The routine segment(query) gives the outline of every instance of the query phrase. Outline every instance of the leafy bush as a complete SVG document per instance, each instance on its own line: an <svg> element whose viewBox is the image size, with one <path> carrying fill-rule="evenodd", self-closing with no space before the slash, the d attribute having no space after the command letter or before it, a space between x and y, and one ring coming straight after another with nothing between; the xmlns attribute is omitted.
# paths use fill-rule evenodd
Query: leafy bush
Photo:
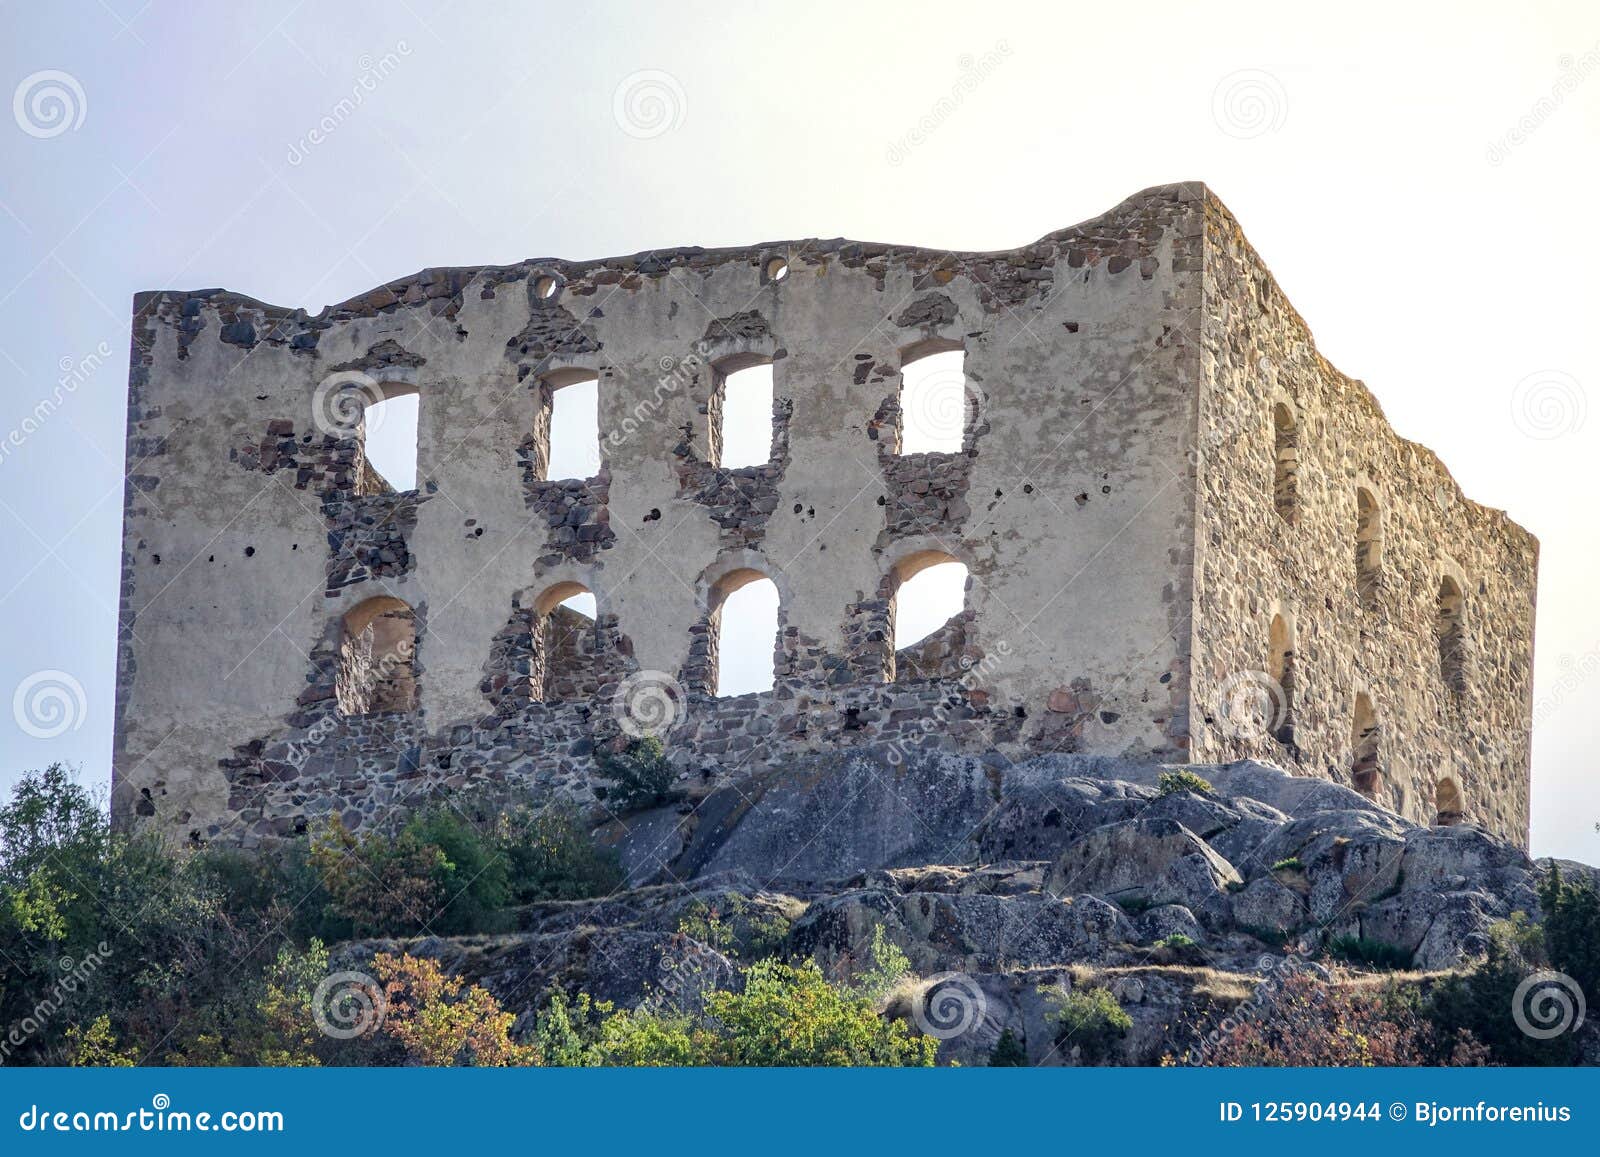
<svg viewBox="0 0 1600 1157"><path fill-rule="evenodd" d="M1349 962L1383 969L1400 970L1410 968L1414 954L1398 946L1379 940L1360 936L1342 935L1331 939L1328 946L1330 953L1338 958Z"/></svg>
<svg viewBox="0 0 1600 1157"><path fill-rule="evenodd" d="M619 812L642 810L666 802L670 797L673 780L673 772L666 758L663 743L657 736L645 736L630 740L620 751L601 752L597 756L599 776L613 781L615 786L609 789L605 799Z"/></svg>
<svg viewBox="0 0 1600 1157"><path fill-rule="evenodd" d="M415 833L406 829L392 836L376 832L358 836L350 832L337 816L311 836L309 860L328 896L327 912L338 935L351 936L410 934L427 927L440 910L449 863L444 851L419 839Z"/></svg>
<svg viewBox="0 0 1600 1157"><path fill-rule="evenodd" d="M622 875L615 856L596 848L571 805L481 810L469 801L459 807L435 806L413 817L396 833L371 832L352 836L336 818L312 837L309 861L325 894L324 918L313 931L340 936L429 934L452 935L505 930L512 923L508 910L512 905L547 899L574 899L606 894L622 884Z"/></svg>
<svg viewBox="0 0 1600 1157"><path fill-rule="evenodd" d="M1182 933L1174 933L1156 942L1153 947L1173 949L1179 949L1193 947L1197 942L1191 937Z"/></svg>
<svg viewBox="0 0 1600 1157"><path fill-rule="evenodd" d="M830 984L813 961L794 966L766 959L744 970L740 991L716 990L707 995L701 1015L656 1011L646 1007L624 1011L581 994L574 1002L557 993L538 1018L535 1031L541 1061L546 1065L927 1066L934 1062L938 1041L913 1033L904 1022L879 1015L874 998L859 987ZM873 967L897 981L901 974L891 953Z"/></svg>
<svg viewBox="0 0 1600 1157"><path fill-rule="evenodd" d="M1187 770L1171 770L1160 773L1157 779L1158 795L1164 796L1184 791L1206 794L1214 794L1213 785L1201 776Z"/></svg>
<svg viewBox="0 0 1600 1157"><path fill-rule="evenodd" d="M1270 870L1275 873L1280 872L1302 872L1306 869L1304 863L1297 857L1288 857L1277 861L1272 865Z"/></svg>
<svg viewBox="0 0 1600 1157"><path fill-rule="evenodd" d="M476 985L467 986L459 977L445 975L436 961L404 955L379 954L372 960L373 971L383 984L387 1007L381 1030L399 1042L415 1063L434 1066L462 1065L496 1067L538 1064L538 1047L514 1042L509 1034L516 1015L504 1010L490 992Z"/></svg>
<svg viewBox="0 0 1600 1157"><path fill-rule="evenodd" d="M565 900L604 896L620 888L624 881L617 854L597 847L582 823L574 805L559 803L537 808L524 806L501 812L495 840L507 859L515 902L526 903L552 899Z"/></svg>
<svg viewBox="0 0 1600 1157"><path fill-rule="evenodd" d="M677 931L711 947L733 959L747 962L775 955L781 950L792 922L780 914L767 912L748 899L736 893L727 893L708 902L698 899L689 905L679 923Z"/></svg>
<svg viewBox="0 0 1600 1157"><path fill-rule="evenodd" d="M1111 991L1103 987L1076 987L1065 993L1058 989L1041 990L1051 1003L1049 1017L1057 1026L1056 1045L1063 1050L1077 1049L1081 1061L1090 1064L1099 1064L1109 1057L1115 1044L1123 1039L1133 1024L1132 1018L1121 1006Z"/></svg>
<svg viewBox="0 0 1600 1157"><path fill-rule="evenodd" d="M716 991L707 996L704 1025L712 1031L704 1063L749 1066L931 1066L934 1061L938 1041L913 1033L903 1021L882 1018L871 1000L830 984L813 961L794 966L767 959L745 970L743 992Z"/></svg>

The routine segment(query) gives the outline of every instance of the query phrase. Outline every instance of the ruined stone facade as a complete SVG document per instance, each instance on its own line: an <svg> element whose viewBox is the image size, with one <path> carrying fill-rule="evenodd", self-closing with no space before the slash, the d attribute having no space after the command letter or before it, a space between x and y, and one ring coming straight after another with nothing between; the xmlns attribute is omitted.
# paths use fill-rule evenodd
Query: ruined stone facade
<svg viewBox="0 0 1600 1157"><path fill-rule="evenodd" d="M642 730L660 731L686 784L726 783L804 751L851 746L979 753L994 761L1054 750L1177 763L1254 756L1349 784L1421 822L1470 820L1525 843L1536 542L1502 514L1467 501L1434 455L1394 434L1367 390L1329 365L1226 209L1201 184L1147 189L1100 217L1007 253L953 253L833 240L421 272L313 316L221 291L143 293L135 300L113 808L120 824L153 823L176 838L252 845L338 814L354 828L383 822L439 791L522 790L604 804L596 756ZM714 695L721 599L759 576L780 593L772 691L723 699ZM917 356L963 352L967 424L959 451L901 454L900 370ZM772 454L766 465L722 468L718 427L725 375L759 362L774 367ZM365 466L361 404L400 393L420 395L417 489L396 493ZM896 587L918 568L945 559L969 567L964 611L898 656L892 645ZM547 480L552 397L581 379L598 379L601 467L587 480ZM597 600L593 620L560 604L584 590Z"/></svg>

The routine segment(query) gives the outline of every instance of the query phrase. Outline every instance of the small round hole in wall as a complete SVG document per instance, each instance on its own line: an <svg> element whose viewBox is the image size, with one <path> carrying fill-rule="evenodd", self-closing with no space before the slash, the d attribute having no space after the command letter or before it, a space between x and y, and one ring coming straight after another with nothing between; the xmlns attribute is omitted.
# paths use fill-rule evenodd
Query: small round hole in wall
<svg viewBox="0 0 1600 1157"><path fill-rule="evenodd" d="M789 272L789 265L787 259L783 257L774 257L767 262L765 268L766 275L769 280L775 282L783 280Z"/></svg>
<svg viewBox="0 0 1600 1157"><path fill-rule="evenodd" d="M556 281L554 277L546 275L537 279L534 287L537 298L545 301L554 295L556 288Z"/></svg>

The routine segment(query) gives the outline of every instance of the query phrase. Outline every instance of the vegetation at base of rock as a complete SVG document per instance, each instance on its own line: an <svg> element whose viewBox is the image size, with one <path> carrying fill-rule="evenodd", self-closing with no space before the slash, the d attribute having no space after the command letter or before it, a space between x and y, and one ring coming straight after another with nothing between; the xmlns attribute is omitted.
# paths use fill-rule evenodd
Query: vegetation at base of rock
<svg viewBox="0 0 1600 1157"><path fill-rule="evenodd" d="M1350 963L1391 970L1402 970L1411 967L1413 954L1398 946L1372 938L1349 935L1334 936L1328 943L1328 951L1335 957Z"/></svg>
<svg viewBox="0 0 1600 1157"><path fill-rule="evenodd" d="M707 994L702 1013L620 1008L582 993L573 999L557 992L537 1017L529 1042L519 1043L509 1035L514 1018L486 990L443 975L436 962L408 957L378 956L373 966L387 986L388 1014L378 1032L396 1039L412 1063L437 1065L652 1066L932 1066L938 1041L915 1033L902 1021L884 1019L869 999L828 981L812 961L795 966L767 959L745 969L739 991L717 989Z"/></svg>
<svg viewBox="0 0 1600 1157"><path fill-rule="evenodd" d="M606 804L619 813L651 808L666 802L672 795L673 772L660 739L654 735L635 738L629 741L618 751L601 751L596 758L598 775L615 785L607 789Z"/></svg>
<svg viewBox="0 0 1600 1157"><path fill-rule="evenodd" d="M509 908L550 898L571 899L608 894L622 882L615 860L595 847L571 808L514 805L476 814L463 807L439 805L422 810L394 834L375 831L353 836L336 817L311 835L308 857L312 889L322 901L320 922L313 930L329 939L379 935L437 934L450 935L507 930L513 923Z"/></svg>
<svg viewBox="0 0 1600 1157"><path fill-rule="evenodd" d="M1181 949L1195 946L1197 942L1191 937L1182 933L1173 933L1155 942L1154 947L1172 949Z"/></svg>
<svg viewBox="0 0 1600 1157"><path fill-rule="evenodd" d="M1551 966L1572 978L1584 992L1594 994L1600 1000L1600 893L1590 882L1572 883L1564 880L1558 867L1553 867L1540 883L1539 896L1544 918L1543 928L1545 952Z"/></svg>
<svg viewBox="0 0 1600 1157"><path fill-rule="evenodd" d="M1538 1039L1525 1032L1511 1013L1520 1006L1525 1015L1530 1011L1528 999L1518 1000L1518 988L1534 973L1551 968L1551 956L1546 929L1529 921L1525 914L1519 913L1493 927L1486 959L1469 973L1447 977L1434 988L1424 1013L1438 1031L1464 1030L1483 1043L1494 1063L1515 1066L1560 1066L1574 1063L1579 1055L1577 1035L1565 1031L1547 1039Z"/></svg>
<svg viewBox="0 0 1600 1157"><path fill-rule="evenodd" d="M373 971L383 986L384 1013L380 1031L396 1040L409 1059L422 1065L499 1067L537 1064L539 1049L512 1041L510 1031L515 1019L487 990L444 973L436 961L404 955L378 954L372 962Z"/></svg>
<svg viewBox="0 0 1600 1157"><path fill-rule="evenodd" d="M1075 1049L1082 1064L1097 1065L1109 1059L1114 1048L1134 1025L1132 1019L1109 989L1096 986L1075 988L1064 992L1058 989L1041 989L1051 1007L1049 1015L1057 1029L1056 1047L1068 1053Z"/></svg>
<svg viewBox="0 0 1600 1157"><path fill-rule="evenodd" d="M1002 1033L989 1057L989 1067L1025 1067L1029 1064L1025 1047L1010 1028L1005 1028Z"/></svg>
<svg viewBox="0 0 1600 1157"><path fill-rule="evenodd" d="M765 912L746 898L734 892L708 900L694 900L678 923L678 932L714 949L735 960L747 962L779 954L792 923L781 914Z"/></svg>
<svg viewBox="0 0 1600 1157"><path fill-rule="evenodd" d="M327 1060L324 1039L309 1016L311 994L330 969L325 943L363 934L402 935L424 929L472 931L510 924L509 906L550 895L579 896L608 893L621 878L614 861L596 850L572 812L502 810L502 823L477 823L443 809L423 811L396 834L355 836L332 824L314 838L255 854L207 848L174 854L156 836L112 833L101 805L60 764L22 777L0 812L0 936L8 959L0 974L0 1023L17 1026L26 1039L8 1049L7 1063L108 1064L116 1057L143 1064L303 1065Z"/></svg>
<svg viewBox="0 0 1600 1157"><path fill-rule="evenodd" d="M1196 1029L1193 1044L1183 1056L1169 1056L1163 1063L1232 1067L1481 1065L1489 1062L1485 1049L1468 1034L1432 1024L1419 1008L1416 995L1393 984L1375 989L1325 981L1308 968L1296 968L1264 980L1254 996L1235 1008L1222 1011Z"/></svg>
<svg viewBox="0 0 1600 1157"><path fill-rule="evenodd" d="M1288 857L1277 861L1272 865L1270 870L1274 873L1283 872L1304 872L1304 863L1297 857Z"/></svg>
<svg viewBox="0 0 1600 1157"><path fill-rule="evenodd" d="M1214 794L1214 787L1210 782L1198 774L1185 770L1170 770L1160 773L1157 780L1158 795L1164 796L1184 791L1208 795Z"/></svg>

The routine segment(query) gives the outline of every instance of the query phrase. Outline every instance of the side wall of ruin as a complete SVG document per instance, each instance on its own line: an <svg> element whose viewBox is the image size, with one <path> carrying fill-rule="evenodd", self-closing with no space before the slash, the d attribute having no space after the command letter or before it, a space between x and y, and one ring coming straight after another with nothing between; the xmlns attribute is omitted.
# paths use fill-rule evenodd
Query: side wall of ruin
<svg viewBox="0 0 1600 1157"><path fill-rule="evenodd" d="M1360 788L1410 818L1424 823L1467 818L1525 846L1528 834L1531 672L1537 542L1503 514L1467 500L1435 454L1394 434L1366 387L1340 373L1316 352L1311 335L1225 208L1212 197L1207 204L1203 339L1205 380L1196 452L1200 464L1195 588L1193 750L1201 761L1253 756ZM1462 593L1454 631L1440 627L1439 596L1447 581ZM1273 619L1281 616L1290 658L1285 676L1282 643L1273 651ZM1280 405L1293 419L1286 439L1275 432L1273 412ZM1363 523L1357 493L1364 489L1375 504ZM1449 805L1452 784L1463 801L1458 813Z"/></svg>

